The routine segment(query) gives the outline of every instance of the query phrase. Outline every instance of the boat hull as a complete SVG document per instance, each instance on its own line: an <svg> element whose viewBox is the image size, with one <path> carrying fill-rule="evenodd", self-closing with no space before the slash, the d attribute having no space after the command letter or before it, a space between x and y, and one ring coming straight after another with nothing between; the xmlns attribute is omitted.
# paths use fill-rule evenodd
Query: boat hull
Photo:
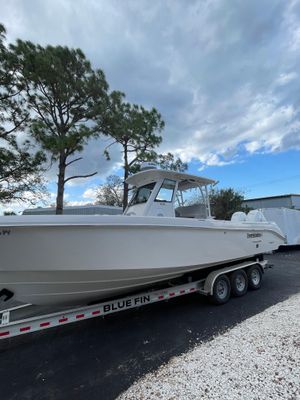
<svg viewBox="0 0 300 400"><path fill-rule="evenodd" d="M23 302L42 305L59 305L84 304L132 291L159 282L175 278L191 271L210 267L232 261L242 259L273 250L283 243L283 238L278 228L271 223L234 223L223 221L172 218L109 216L59 216L55 218L51 217L37 219L25 217L4 225L4 218L0 223L0 289L5 288L14 293L14 298Z"/></svg>

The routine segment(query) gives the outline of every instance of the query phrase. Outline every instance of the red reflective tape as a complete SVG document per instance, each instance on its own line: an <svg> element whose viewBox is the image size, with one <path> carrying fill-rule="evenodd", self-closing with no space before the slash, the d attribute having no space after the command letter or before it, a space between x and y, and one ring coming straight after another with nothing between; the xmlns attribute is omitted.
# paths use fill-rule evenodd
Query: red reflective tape
<svg viewBox="0 0 300 400"><path fill-rule="evenodd" d="M78 314L77 316L76 314L76 319L79 319L84 317L84 314Z"/></svg>
<svg viewBox="0 0 300 400"><path fill-rule="evenodd" d="M197 290L194 288L190 288L190 290L191 292Z"/></svg>
<svg viewBox="0 0 300 400"><path fill-rule="evenodd" d="M186 293L185 292L185 290L180 290L180 294Z"/></svg>
<svg viewBox="0 0 300 400"><path fill-rule="evenodd" d="M68 318L61 318L63 319L59 319L59 323L62 323L68 321Z"/></svg>
<svg viewBox="0 0 300 400"><path fill-rule="evenodd" d="M27 327L20 328L20 332L29 331L31 328L31 326L27 326Z"/></svg>
<svg viewBox="0 0 300 400"><path fill-rule="evenodd" d="M96 310L92 312L92 315L96 315L100 314L100 310Z"/></svg>
<svg viewBox="0 0 300 400"><path fill-rule="evenodd" d="M168 296L174 296L176 294L173 292L168 294L170 295Z"/></svg>
<svg viewBox="0 0 300 400"><path fill-rule="evenodd" d="M7 336L11 333L8 331L4 331L6 332L1 332L0 335L0 337L5 336Z"/></svg>
<svg viewBox="0 0 300 400"><path fill-rule="evenodd" d="M164 299L164 297L165 296L162 295L158 296L158 299Z"/></svg>
<svg viewBox="0 0 300 400"><path fill-rule="evenodd" d="M45 327L50 325L50 322L42 322L44 323L40 323L40 327Z"/></svg>

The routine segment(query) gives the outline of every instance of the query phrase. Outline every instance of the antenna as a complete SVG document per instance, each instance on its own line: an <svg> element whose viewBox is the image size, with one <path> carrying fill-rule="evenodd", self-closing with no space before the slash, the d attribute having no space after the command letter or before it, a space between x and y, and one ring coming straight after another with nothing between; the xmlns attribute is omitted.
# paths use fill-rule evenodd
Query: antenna
<svg viewBox="0 0 300 400"><path fill-rule="evenodd" d="M141 165L140 170L143 171L148 170L157 169L157 166L155 162L143 162Z"/></svg>

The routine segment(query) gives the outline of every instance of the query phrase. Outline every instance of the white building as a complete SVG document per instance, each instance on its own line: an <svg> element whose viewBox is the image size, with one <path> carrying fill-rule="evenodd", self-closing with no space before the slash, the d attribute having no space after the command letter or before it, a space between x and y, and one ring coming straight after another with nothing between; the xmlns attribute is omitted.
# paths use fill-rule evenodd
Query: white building
<svg viewBox="0 0 300 400"><path fill-rule="evenodd" d="M113 206L101 205L87 205L85 206L65 206L63 210L63 215L113 215L122 214L122 208ZM27 209L23 211L22 215L48 215L55 214L55 207L36 207L38 208Z"/></svg>
<svg viewBox="0 0 300 400"><path fill-rule="evenodd" d="M300 210L300 194L285 194L287 195L272 196L268 197L248 199L243 201L243 205L248 207L252 209L271 208L280 208L282 207L291 209Z"/></svg>

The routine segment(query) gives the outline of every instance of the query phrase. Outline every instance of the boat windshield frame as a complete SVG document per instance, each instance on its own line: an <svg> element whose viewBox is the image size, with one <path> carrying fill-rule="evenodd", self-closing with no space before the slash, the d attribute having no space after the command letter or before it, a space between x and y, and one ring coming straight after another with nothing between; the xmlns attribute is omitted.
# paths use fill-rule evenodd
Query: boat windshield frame
<svg viewBox="0 0 300 400"><path fill-rule="evenodd" d="M174 199L174 197L177 181L171 179L165 178L161 184L157 192L154 202L165 203L173 203ZM165 197L164 196L167 198L159 198L159 196Z"/></svg>
<svg viewBox="0 0 300 400"><path fill-rule="evenodd" d="M134 187L133 190L134 192L128 206L132 206L142 204L146 204L149 199L155 187L156 183L157 182L152 182L145 185L138 187ZM144 198L139 201L137 201L139 196L140 192L145 189L146 188L149 190L147 194L142 197Z"/></svg>
<svg viewBox="0 0 300 400"><path fill-rule="evenodd" d="M194 205L201 204L205 206L206 213L206 217L210 218L211 216L210 198L209 197L208 184L200 184L196 182L189 180L185 180L187 181L178 182L178 185L175 197L174 208L176 211L175 202L178 202L178 206L181 207L187 207L191 206L191 205L187 205L183 199L183 192L184 192L191 189L198 189L200 193L202 198L202 202L196 203L192 205ZM181 187L180 183L184 183L185 187Z"/></svg>

